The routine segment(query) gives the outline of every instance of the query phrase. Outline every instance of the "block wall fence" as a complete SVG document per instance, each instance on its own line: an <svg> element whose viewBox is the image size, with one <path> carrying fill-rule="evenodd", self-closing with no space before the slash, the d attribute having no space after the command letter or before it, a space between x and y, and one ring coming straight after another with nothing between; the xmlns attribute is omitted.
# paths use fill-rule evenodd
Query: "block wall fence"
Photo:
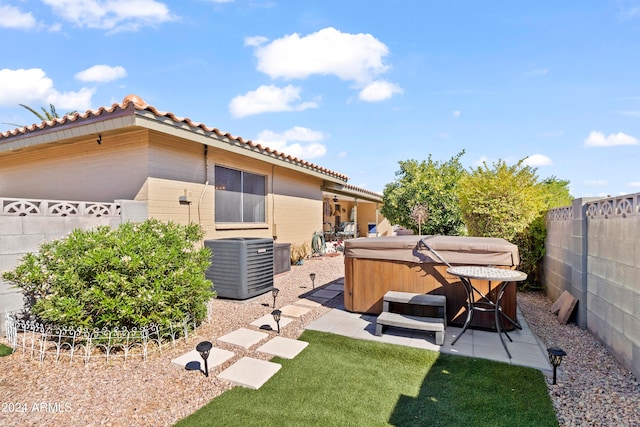
<svg viewBox="0 0 640 427"><path fill-rule="evenodd" d="M546 222L547 226L546 251L543 263L543 280L548 296L554 300L565 290L578 299L575 322L581 327L588 330L604 344L626 368L632 371L636 378L640 378L640 193L603 199L583 198L574 200L572 206L553 209L547 213Z"/></svg>
<svg viewBox="0 0 640 427"><path fill-rule="evenodd" d="M62 238L78 228L87 230L102 225L117 227L120 223L128 221L142 221L147 218L147 203L124 200L106 203L0 198L0 337L5 335L5 313L23 309L23 297L20 291L13 288L1 278L1 273L15 268L25 254L38 251L42 243Z"/></svg>

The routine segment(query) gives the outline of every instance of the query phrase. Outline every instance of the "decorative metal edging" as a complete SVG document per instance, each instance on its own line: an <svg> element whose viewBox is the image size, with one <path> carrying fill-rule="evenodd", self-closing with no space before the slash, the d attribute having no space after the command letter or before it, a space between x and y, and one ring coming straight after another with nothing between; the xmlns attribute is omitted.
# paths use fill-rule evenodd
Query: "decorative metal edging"
<svg viewBox="0 0 640 427"><path fill-rule="evenodd" d="M186 342L190 332L196 329L197 325L190 315L181 322L170 323L168 327L162 328L158 325L154 324L139 328L90 329L84 328L50 327L37 322L21 320L11 313L6 313L6 334L10 345L14 351L20 350L24 353L38 359L41 364L49 357L53 358L57 364L63 358L68 358L70 366L75 358L81 358L87 366L92 359L103 358L108 362L114 358L122 358L125 364L129 358L135 355L146 361L149 354L156 351L162 353L163 346L170 345L174 348L177 340L181 338Z"/></svg>
<svg viewBox="0 0 640 427"><path fill-rule="evenodd" d="M119 204L115 203L88 202L51 200L0 198L0 215L11 216L36 216L59 217L116 217L120 216L121 208Z"/></svg>

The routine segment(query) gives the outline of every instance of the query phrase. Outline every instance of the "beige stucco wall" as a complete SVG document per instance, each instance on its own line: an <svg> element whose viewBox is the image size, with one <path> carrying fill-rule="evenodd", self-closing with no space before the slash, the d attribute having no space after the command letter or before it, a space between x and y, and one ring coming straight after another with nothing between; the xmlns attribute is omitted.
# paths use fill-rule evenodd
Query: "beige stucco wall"
<svg viewBox="0 0 640 427"><path fill-rule="evenodd" d="M145 181L148 172L146 131L132 131L115 136L104 136L100 145L93 137L62 144L55 143L40 147L36 150L26 149L12 153L4 153L0 159L0 196L5 197L112 202L117 199L133 199L139 192Z"/></svg>

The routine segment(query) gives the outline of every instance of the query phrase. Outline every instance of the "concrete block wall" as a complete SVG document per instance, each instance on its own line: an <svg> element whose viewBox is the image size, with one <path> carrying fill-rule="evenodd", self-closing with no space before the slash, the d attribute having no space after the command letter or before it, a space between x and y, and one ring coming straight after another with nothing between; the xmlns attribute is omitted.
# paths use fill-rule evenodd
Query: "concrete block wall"
<svg viewBox="0 0 640 427"><path fill-rule="evenodd" d="M78 215L62 216L52 215L42 207L53 201L28 201L42 208L31 214L20 212L11 211L9 207L16 199L0 199L0 336L4 336L5 331L4 322L4 315L6 311L16 311L23 308L23 297L20 291L2 279L1 274L6 271L13 270L20 262L23 256L29 253L37 252L42 243L62 238L75 229L90 229L101 225L117 227L121 222L146 219L146 203L130 201L118 205L119 210L113 210L111 215L93 216L79 210ZM77 204L83 202L71 202Z"/></svg>
<svg viewBox="0 0 640 427"><path fill-rule="evenodd" d="M606 345L621 363L640 379L640 193L605 199L591 200L578 199L574 201L570 220L559 212L565 208L551 210L547 216L548 231L546 244L547 252L544 259L544 278L548 296L555 300L562 291L566 290L579 299L577 321L578 325L587 329Z"/></svg>

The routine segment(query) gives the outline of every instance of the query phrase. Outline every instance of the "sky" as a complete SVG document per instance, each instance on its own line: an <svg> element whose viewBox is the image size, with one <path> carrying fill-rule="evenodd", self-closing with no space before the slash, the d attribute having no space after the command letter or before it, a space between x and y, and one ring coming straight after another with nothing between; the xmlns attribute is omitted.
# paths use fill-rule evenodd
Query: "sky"
<svg viewBox="0 0 640 427"><path fill-rule="evenodd" d="M640 0L433 1L429 0L39 0L0 0L0 133L40 120L18 104L25 104L38 109L54 104L58 113L89 110L122 102L127 94L136 94L155 107L259 143L349 176L349 184L381 193L396 177L400 162L412 159L445 162L465 150L460 162L469 169L503 160L511 165L521 160L536 169L540 180L551 177L569 181L573 197L606 197L640 192Z"/></svg>

